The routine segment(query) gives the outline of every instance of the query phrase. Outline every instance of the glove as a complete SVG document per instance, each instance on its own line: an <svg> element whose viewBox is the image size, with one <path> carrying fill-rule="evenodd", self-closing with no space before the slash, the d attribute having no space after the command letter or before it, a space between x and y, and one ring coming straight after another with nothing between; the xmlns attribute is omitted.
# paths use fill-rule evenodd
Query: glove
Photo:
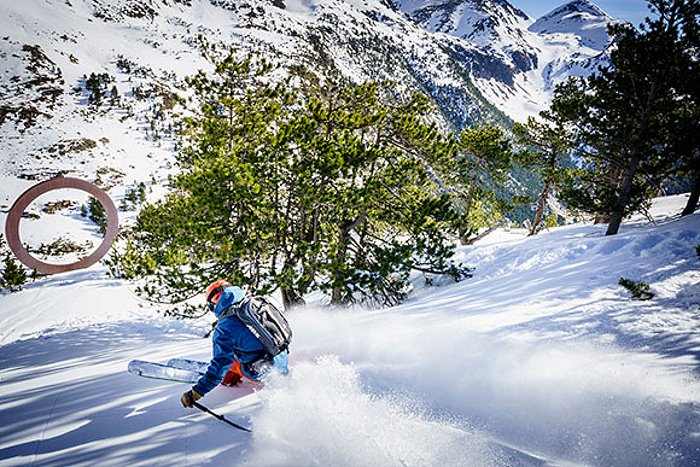
<svg viewBox="0 0 700 467"><path fill-rule="evenodd" d="M201 398L202 396L194 390L192 389L182 395L180 400L184 408L191 408L194 406L194 402Z"/></svg>

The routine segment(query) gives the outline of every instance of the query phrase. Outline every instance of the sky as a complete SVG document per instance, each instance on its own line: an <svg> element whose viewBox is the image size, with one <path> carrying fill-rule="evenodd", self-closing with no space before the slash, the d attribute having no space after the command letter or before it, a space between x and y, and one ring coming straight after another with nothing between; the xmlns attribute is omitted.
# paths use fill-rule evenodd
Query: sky
<svg viewBox="0 0 700 467"><path fill-rule="evenodd" d="M591 0L597 5L605 11L611 16L617 19L623 19L637 25L643 21L645 17L649 15L649 11L645 0ZM567 0L510 0L509 2L514 6L522 10L532 17L537 18L568 2Z"/></svg>

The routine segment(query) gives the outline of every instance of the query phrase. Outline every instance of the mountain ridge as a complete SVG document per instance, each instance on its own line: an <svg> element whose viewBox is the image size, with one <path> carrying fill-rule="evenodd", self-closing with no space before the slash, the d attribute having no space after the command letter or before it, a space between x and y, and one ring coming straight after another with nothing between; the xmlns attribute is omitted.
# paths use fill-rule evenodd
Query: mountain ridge
<svg viewBox="0 0 700 467"><path fill-rule="evenodd" d="M535 20L505 0L393 0L396 7L426 30L456 37L463 42L456 47L460 62L468 63L477 88L498 108L516 120L523 120L546 108L556 85L571 76L586 76L605 64L609 39L606 27L615 20L589 0L574 0L558 7Z"/></svg>
<svg viewBox="0 0 700 467"><path fill-rule="evenodd" d="M444 127L458 130L484 122L506 127L540 111L547 103L554 85L573 72L589 72L603 53L582 46L572 33L538 34L527 30L533 20L504 0L489 0L481 5L478 18L482 28L469 36L478 40L500 32L518 38L515 43L496 41L483 46L452 34L424 30L389 0L268 0L257 2L242 0L69 0L32 0L24 2L0 4L5 29L0 41L0 77L0 134L6 155L0 163L0 172L7 177L6 207L23 185L61 173L93 179L116 168L122 180L165 180L173 168L173 96L182 92L182 78L211 66L201 57L198 36L206 37L212 43L233 44L242 54L252 50L280 64L282 69L301 64L323 77L333 72L352 82L389 79L401 89L423 91L436 103L435 117ZM89 78L93 76L106 84L101 105L90 104ZM486 17L483 6L499 8L500 16ZM126 188L119 183L110 183L121 197ZM454 4L478 6L474 0Z"/></svg>

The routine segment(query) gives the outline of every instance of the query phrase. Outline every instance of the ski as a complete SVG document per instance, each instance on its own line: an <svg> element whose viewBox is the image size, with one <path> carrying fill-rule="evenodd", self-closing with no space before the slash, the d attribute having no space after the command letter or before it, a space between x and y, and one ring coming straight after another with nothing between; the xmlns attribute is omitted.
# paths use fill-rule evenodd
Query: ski
<svg viewBox="0 0 700 467"><path fill-rule="evenodd" d="M203 374L205 373L209 363L200 361L188 359L178 358L172 358L167 362L167 366L181 369L193 371Z"/></svg>
<svg viewBox="0 0 700 467"><path fill-rule="evenodd" d="M148 378L165 380L179 382L196 383L203 373L191 369L174 367L164 364L140 360L131 360L128 365L128 371L133 374Z"/></svg>
<svg viewBox="0 0 700 467"><path fill-rule="evenodd" d="M128 371L139 376L149 378L177 382L196 383L205 371L208 364L204 362L186 359L171 359L165 364L140 360L133 360L128 363ZM240 430L251 432L251 429L233 422L222 415L215 412L197 402L194 402L194 407ZM244 396L250 394L249 390L245 392Z"/></svg>

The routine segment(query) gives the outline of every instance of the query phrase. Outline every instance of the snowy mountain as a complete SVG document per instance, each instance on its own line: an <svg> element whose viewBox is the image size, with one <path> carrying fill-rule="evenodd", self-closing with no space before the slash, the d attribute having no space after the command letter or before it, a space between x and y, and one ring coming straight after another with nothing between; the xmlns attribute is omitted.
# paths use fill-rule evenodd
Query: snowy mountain
<svg viewBox="0 0 700 467"><path fill-rule="evenodd" d="M600 8L587 0L575 0L554 10L540 18L531 25L527 30L541 34L565 34L574 33L580 40L581 45L596 50L605 50L609 42L609 37L607 31L607 26L615 21Z"/></svg>
<svg viewBox="0 0 700 467"><path fill-rule="evenodd" d="M210 65L200 55L199 36L215 43L236 44L242 54L252 49L284 67L302 65L322 76L338 74L352 81L390 79L404 89L420 90L432 96L443 124L461 128L483 120L508 125L508 115L519 119L544 107L554 82L585 68L593 50L581 46L575 34L529 32L530 19L505 1L473 2L401 2L408 15L397 9L397 4L382 0L269 0L265 1L191 0L136 1L132 0L33 0L22 2L1 2L0 69L0 144L4 152L0 162L0 207L5 211L24 188L60 173L98 181L120 205L139 184L148 184L148 195L156 197L172 168L174 96L182 93L182 78ZM27 239L39 250L46 235L28 228ZM96 106L95 85L103 90ZM82 245L89 239L78 233Z"/></svg>
<svg viewBox="0 0 700 467"><path fill-rule="evenodd" d="M434 98L450 122L458 126L485 119L502 118L493 115L488 103L474 90L469 78L435 37L417 26L380 0L250 1L203 0L181 1L177 0L138 2L128 0L55 2L48 0L33 0L29 2L1 5L6 19L4 54L28 63L24 46L36 47L58 70L69 75L63 85L64 93L78 85L80 76L100 69L115 75L117 57L122 56L158 75L164 74L178 79L204 65L198 56L197 37L202 34L207 40L235 44L242 50L255 50L284 65L304 65L320 75L336 72L353 81L391 79L408 88L425 90ZM17 120L22 112L16 106L4 105L1 122L8 119ZM93 50L93 43L110 47ZM33 114L50 115L38 108ZM32 31L23 30L28 25L32 25Z"/></svg>
<svg viewBox="0 0 700 467"><path fill-rule="evenodd" d="M696 331L700 312L700 263L693 246L700 243L700 214L677 218L686 196L657 199L650 212L655 225L642 216L624 225L619 235L606 238L603 225L573 224L527 238L524 230L498 230L474 245L458 250L459 260L475 267L473 279L429 287L417 276L411 300L388 310L336 310L317 303L288 313L294 331L289 377L276 377L263 387L218 387L200 401L235 422L252 428L253 434L238 431L199 411L180 407L179 397L190 385L141 378L125 371L131 358L163 362L173 358L210 359L212 342L201 337L210 326L210 315L191 322L161 316L157 306L140 302L126 282L106 278L104 266L48 277L27 285L24 291L0 296L0 465L188 465L294 466L303 465L362 466L368 465L515 466L574 465L609 466L697 466L700 462L700 337ZM648 283L656 297L647 301L632 300L618 282L620 276Z"/></svg>
<svg viewBox="0 0 700 467"><path fill-rule="evenodd" d="M257 52L285 67L302 65L322 76L338 74L352 81L390 79L404 89L422 90L431 96L437 107L436 117L445 125L460 128L483 120L508 125L509 117L520 120L545 108L555 84L574 74L588 74L604 57L601 28L610 18L594 5L583 1L572 2L535 22L504 0L473 1L305 0L146 0L30 0L22 2L0 2L0 145L4 153L0 161L0 218L25 188L60 173L96 181L123 207L140 184L147 184L147 197L157 198L173 168L173 111L184 77L210 65L200 55L199 37ZM39 251L49 235L29 221L24 238ZM91 226L78 224L73 235L87 246ZM85 199L77 199L68 212L78 213ZM95 82L102 88L100 102L95 105ZM29 217L37 218L45 208L38 205Z"/></svg>
<svg viewBox="0 0 700 467"><path fill-rule="evenodd" d="M479 93L465 69L431 33L422 29L381 0L305 0L269 1L183 0L145 1L123 0L35 0L20 2L0 2L0 146L4 155L0 159L0 206L3 219L11 203L27 187L60 173L98 182L120 206L128 200L129 192L145 182L148 197L157 197L173 169L173 117L176 94L182 94L183 77L210 66L200 55L199 36L213 43L235 44L243 54L252 50L283 66L302 65L323 77L338 74L352 81L391 79L404 89L421 90L430 94L438 105L436 115L446 125L462 126L479 121L508 120ZM23 238L38 251L51 235L30 221L46 214L40 202L23 228ZM77 223L72 234L82 246L89 240L89 225ZM66 213L77 214L85 200L76 199ZM98 104L95 86L102 88Z"/></svg>
<svg viewBox="0 0 700 467"><path fill-rule="evenodd" d="M183 58L197 61L197 36L238 44L242 50L255 49L287 64L304 64L322 75L333 69L354 81L389 78L409 88L425 90L432 96L448 120L458 127L479 121L501 119L473 86L472 80L493 80L513 93L539 91L538 83L521 83L517 78L520 74L547 69L554 57L561 61L578 62L604 51L607 41L604 25L613 20L596 6L585 1L575 1L558 9L534 23L527 15L504 0L430 1L403 0L392 3L379 0L249 1L201 0L178 0L135 2L130 0L57 2L34 0L2 6L6 23L3 54L14 59L30 53L27 47L36 48L36 53L22 61L35 60L43 53L42 63L24 64L36 70L32 80L42 79L37 67L55 67L54 72L71 74L63 83L63 93L79 84L66 67L87 74L122 56L153 71L181 77L202 64L183 64ZM15 101L25 101L33 96L14 82L4 85L10 102L0 105L0 121L13 120L31 124L38 118L53 115L45 109L18 108ZM101 44L109 36L114 37L109 52L103 48L97 55L79 50L89 44ZM521 109L508 107L491 93L488 97L508 115L518 117ZM153 50L144 50L144 45L174 60L150 60ZM11 72L19 65L8 63L3 71L11 80L18 77ZM48 96L54 105L62 93L56 85ZM98 60L86 62L83 54ZM33 25L31 31L21 29L29 24ZM551 89L552 79L544 87Z"/></svg>
<svg viewBox="0 0 700 467"><path fill-rule="evenodd" d="M452 50L460 62L468 64L470 72L481 92L501 110L514 119L521 120L546 108L556 85L571 76L586 76L605 63L608 43L607 25L616 21L596 5L586 0L575 0L556 9L535 21L526 14L503 0L395 0L395 4L409 17L428 30L447 34L462 39L452 45Z"/></svg>
<svg viewBox="0 0 700 467"><path fill-rule="evenodd" d="M518 71L526 71L536 67L536 56L535 52L521 32L531 21L528 15L503 0L453 0L433 1L397 0L396 5L412 19L429 31L450 34L478 47L484 53L497 54L499 58Z"/></svg>
<svg viewBox="0 0 700 467"><path fill-rule="evenodd" d="M27 179L43 179L59 172L96 178L98 170L118 169L114 176L130 181L164 177L172 145L170 112L183 77L208 66L199 53L198 37L239 46L241 53L252 49L285 66L302 64L320 75L339 74L355 82L370 79L390 79L405 89L423 90L432 97L446 123L457 128L483 121L507 123L508 116L520 120L546 107L554 85L570 75L590 73L604 57L604 24L612 19L587 1L575 1L534 22L504 0L475 1L301 0L232 1L228 0L117 0L35 0L0 3L3 33L0 39L0 139L6 156L0 161L0 174ZM90 106L89 77L101 82L109 96L96 108ZM6 205L14 196L5 196Z"/></svg>

